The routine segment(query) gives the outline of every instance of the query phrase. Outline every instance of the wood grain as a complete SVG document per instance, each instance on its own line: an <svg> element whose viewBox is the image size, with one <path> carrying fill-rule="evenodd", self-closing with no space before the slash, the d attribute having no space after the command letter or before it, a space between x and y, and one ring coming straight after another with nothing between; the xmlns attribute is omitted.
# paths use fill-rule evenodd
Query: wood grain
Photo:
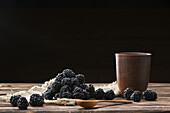
<svg viewBox="0 0 170 113"><path fill-rule="evenodd" d="M29 110L18 110L18 108L17 107L13 107L8 103L0 101L0 112L4 112L9 113L7 112L20 113L55 113L53 112L62 113L73 112L80 113L84 113L88 112L95 113L105 112L109 113L116 112L132 112L130 113L137 112L170 112L170 83L149 83L148 89L151 90L156 91L158 94L158 100L156 101L147 101L143 100L140 102L134 102L133 104L129 104L111 103L98 103L94 109L85 109L79 106L67 106L49 105L46 104L42 107L33 107L29 106L28 109ZM28 83L0 83L0 95L3 95L11 92L9 88L14 89L13 92L20 90L25 90L35 85L40 85L42 84ZM124 98L121 97L118 97L114 99L116 100L120 100ZM107 83L103 83L101 84L94 84L95 86L99 85L103 85Z"/></svg>

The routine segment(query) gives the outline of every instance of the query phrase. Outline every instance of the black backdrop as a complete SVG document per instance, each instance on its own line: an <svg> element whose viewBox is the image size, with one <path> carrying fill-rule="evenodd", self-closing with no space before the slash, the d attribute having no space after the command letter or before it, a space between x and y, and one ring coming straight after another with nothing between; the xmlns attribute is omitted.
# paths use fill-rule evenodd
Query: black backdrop
<svg viewBox="0 0 170 113"><path fill-rule="evenodd" d="M6 1L1 2L0 17L0 77L1 75L0 82L42 82L51 78L55 77L55 73L61 72L65 68L71 68L76 72L85 74L87 82L110 82L115 80L115 60L114 53L124 51L134 51L149 52L153 53L151 76L150 82L170 82L170 59L169 61L170 56L169 52L170 48L170 9L168 9L169 5L167 1L157 2L149 2L150 5L143 3L122 3L110 1L104 2L98 1L84 2L87 4L83 4L76 1L58 4L54 5L57 1L43 2L38 1L34 3L31 1L22 1L18 0L9 3ZM64 8L55 8L57 7L66 7ZM83 8L87 6L91 8ZM77 8L69 8L71 7L79 7ZM101 8L103 7L109 7L107 8ZM133 8L138 7L140 8Z"/></svg>

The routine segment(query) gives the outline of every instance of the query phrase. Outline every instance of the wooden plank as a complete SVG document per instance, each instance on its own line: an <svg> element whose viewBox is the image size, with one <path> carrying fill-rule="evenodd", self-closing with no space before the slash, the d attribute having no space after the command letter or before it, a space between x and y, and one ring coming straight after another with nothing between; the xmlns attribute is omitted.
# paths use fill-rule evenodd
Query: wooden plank
<svg viewBox="0 0 170 113"><path fill-rule="evenodd" d="M81 113L92 112L90 113L107 112L109 113L114 112L170 112L170 90L170 84L166 83L150 83L148 89L150 89L155 91L158 93L158 97L157 101L149 101L141 100L141 102L135 102L132 104L122 104L104 103L100 103L93 109L86 109L82 108L79 106L64 106L54 105L44 104L44 106L42 107L33 107L29 106L28 109L29 110L18 110L18 108L17 107L13 107L8 103L0 101L0 112L12 112L16 113L21 112L26 113L24 112L37 113L51 113L58 112L56 113L71 112ZM9 92L10 87L12 89L19 90L28 89L34 85L38 85L36 84L25 84L25 86L29 86L26 88L20 86L24 85L23 83L15 84L9 84L11 83L5 84L5 82L1 88L0 86L0 94L6 93L4 92L9 93L10 91ZM95 86L102 85L107 84L105 83L101 83L103 84L98 83L93 85ZM116 99L120 100L121 99L125 99L121 97L118 97L114 99Z"/></svg>

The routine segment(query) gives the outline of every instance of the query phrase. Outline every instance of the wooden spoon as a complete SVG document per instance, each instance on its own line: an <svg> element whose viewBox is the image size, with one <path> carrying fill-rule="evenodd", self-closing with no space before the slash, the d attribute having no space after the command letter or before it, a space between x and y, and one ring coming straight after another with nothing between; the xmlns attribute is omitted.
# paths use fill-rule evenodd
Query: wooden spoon
<svg viewBox="0 0 170 113"><path fill-rule="evenodd" d="M76 103L82 107L87 108L93 108L96 104L100 102L104 102L117 103L131 103L134 101L122 100L76 100Z"/></svg>

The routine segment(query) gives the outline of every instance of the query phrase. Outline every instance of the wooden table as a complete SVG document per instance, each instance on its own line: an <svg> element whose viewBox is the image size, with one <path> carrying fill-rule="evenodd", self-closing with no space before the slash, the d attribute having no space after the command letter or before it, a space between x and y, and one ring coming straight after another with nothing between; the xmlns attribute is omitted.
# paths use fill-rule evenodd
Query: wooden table
<svg viewBox="0 0 170 113"><path fill-rule="evenodd" d="M85 109L79 106L67 106L49 105L46 104L42 107L33 107L29 106L28 109L29 110L20 110L16 107L13 107L8 103L0 101L0 112L11 112L20 113L18 112L27 113L53 113L55 112L60 113L73 112L80 113L84 113L88 112L92 113L97 112L95 113L104 112L111 112L109 113L116 112L170 112L170 83L150 83L148 89L151 90L156 91L158 94L158 100L156 101L147 101L143 100L140 102L135 102L132 104L121 104L105 103L101 103L97 105L94 109ZM33 86L34 85L40 85L42 84L23 83L0 83L0 95L4 95L11 92L11 91L16 92L14 91L26 90ZM116 99L122 99L121 97L117 97ZM97 85L102 85L100 84L94 84Z"/></svg>

